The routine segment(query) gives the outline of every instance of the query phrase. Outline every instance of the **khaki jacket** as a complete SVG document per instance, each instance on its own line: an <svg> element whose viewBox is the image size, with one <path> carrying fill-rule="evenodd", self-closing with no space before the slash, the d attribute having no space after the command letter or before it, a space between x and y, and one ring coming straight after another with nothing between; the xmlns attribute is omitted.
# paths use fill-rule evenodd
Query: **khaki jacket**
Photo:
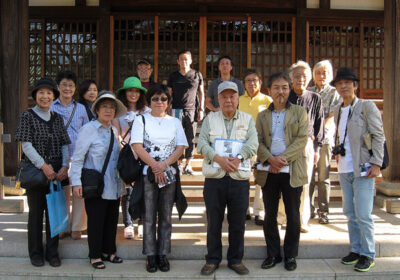
<svg viewBox="0 0 400 280"><path fill-rule="evenodd" d="M384 150L383 146L385 139L381 114L378 108L372 101L362 100L355 97L352 108L351 107L352 112L347 124L347 133L349 137L354 173L354 177L360 177L360 169L359 165L362 163L369 163L381 166L383 161ZM364 142L363 134L370 133L371 135L372 149L373 155L371 156ZM334 109L333 113L336 126L338 121L338 113L341 107L341 104ZM368 128L363 111L363 106L365 106L366 114L368 118ZM335 145L339 144L339 140L337 140Z"/></svg>
<svg viewBox="0 0 400 280"><path fill-rule="evenodd" d="M289 103L287 103L284 129L286 148L285 152L281 155L289 163L290 179L290 185L293 187L298 187L302 186L308 182L305 149L308 138L308 120L306 111L303 107ZM272 135L271 116L274 108L272 103L269 108L259 113L256 122L256 127L258 134L259 146L257 154L258 162L266 164L267 159L272 156L270 150ZM256 175L256 183L264 187L268 175L268 171L261 171L257 170Z"/></svg>

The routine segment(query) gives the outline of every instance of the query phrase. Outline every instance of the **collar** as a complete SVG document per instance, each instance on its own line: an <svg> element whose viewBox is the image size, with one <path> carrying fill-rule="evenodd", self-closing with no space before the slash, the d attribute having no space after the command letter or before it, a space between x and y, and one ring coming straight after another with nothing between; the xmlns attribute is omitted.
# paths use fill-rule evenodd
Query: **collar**
<svg viewBox="0 0 400 280"><path fill-rule="evenodd" d="M234 115L232 119L230 120L237 119L238 119L239 114L238 111L239 110L236 110ZM221 113L224 120L226 120L231 121L229 120L225 117L225 116L221 110Z"/></svg>
<svg viewBox="0 0 400 280"><path fill-rule="evenodd" d="M61 102L59 98L58 98L52 102L55 104L59 104L63 106L64 106ZM67 105L70 106L70 105L75 103L76 102L75 99L72 99L72 102Z"/></svg>
<svg viewBox="0 0 400 280"><path fill-rule="evenodd" d="M268 110L272 111L276 110L274 108L274 103L271 103L269 107L268 106ZM286 109L290 108L293 104L290 102L288 100L285 106Z"/></svg>
<svg viewBox="0 0 400 280"><path fill-rule="evenodd" d="M244 96L251 99L252 100L256 100L261 99L266 95L264 94L260 91L256 96L252 98L249 96L247 91L245 91Z"/></svg>
<svg viewBox="0 0 400 280"><path fill-rule="evenodd" d="M111 123L109 127L106 127L102 124L101 124L97 119L93 121L93 126L97 129L99 129L101 127L105 129L110 129L108 128L112 127Z"/></svg>

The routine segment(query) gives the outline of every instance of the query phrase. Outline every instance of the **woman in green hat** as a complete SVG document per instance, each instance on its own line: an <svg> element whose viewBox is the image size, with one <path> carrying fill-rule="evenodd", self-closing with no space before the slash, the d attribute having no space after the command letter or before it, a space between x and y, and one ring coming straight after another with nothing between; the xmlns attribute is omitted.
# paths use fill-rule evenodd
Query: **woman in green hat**
<svg viewBox="0 0 400 280"><path fill-rule="evenodd" d="M123 82L123 87L117 90L117 98L128 108L128 112L124 115L113 121L114 126L118 128L120 142L124 141L125 143L129 143L130 139L130 128L136 116L152 111L146 104L146 99L145 94L147 93L147 89L142 86L140 80L135 77L129 77ZM123 217L123 221L125 226L124 233L124 238L129 239L134 239L134 229L131 217L128 210L129 208L129 201L132 190L131 185L126 185L126 191L121 200L121 205ZM142 238L143 234L143 227L140 219L138 225L138 238Z"/></svg>

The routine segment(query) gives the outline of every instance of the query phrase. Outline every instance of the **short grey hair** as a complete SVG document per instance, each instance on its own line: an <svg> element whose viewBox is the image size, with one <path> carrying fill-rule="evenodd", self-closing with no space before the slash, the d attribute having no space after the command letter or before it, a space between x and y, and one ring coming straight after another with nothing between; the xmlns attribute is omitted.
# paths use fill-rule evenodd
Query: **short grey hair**
<svg viewBox="0 0 400 280"><path fill-rule="evenodd" d="M307 73L308 80L307 84L309 83L312 78L312 73L310 65L306 62L302 60L298 60L297 62L291 65L288 71L288 73L291 79L293 80L293 71L297 68L304 68L306 71L306 75Z"/></svg>
<svg viewBox="0 0 400 280"><path fill-rule="evenodd" d="M315 81L315 72L320 68L326 68L328 73L327 78L327 84L329 84L333 79L333 68L331 62L328 60L322 60L315 64L313 68L312 73L314 81Z"/></svg>

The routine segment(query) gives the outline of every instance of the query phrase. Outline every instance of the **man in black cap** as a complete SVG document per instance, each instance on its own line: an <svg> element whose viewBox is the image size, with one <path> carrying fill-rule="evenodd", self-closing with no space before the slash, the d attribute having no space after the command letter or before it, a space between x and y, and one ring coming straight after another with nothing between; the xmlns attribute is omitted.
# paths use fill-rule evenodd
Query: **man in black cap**
<svg viewBox="0 0 400 280"><path fill-rule="evenodd" d="M137 65L137 75L141 82L142 86L148 90L153 86L156 84L151 77L153 70L152 66L149 60L144 58L142 58L137 61L136 67Z"/></svg>
<svg viewBox="0 0 400 280"><path fill-rule="evenodd" d="M333 114L336 125L334 153L338 162L338 170L343 196L343 211L348 219L348 227L351 250L349 254L340 260L345 265L355 264L354 270L365 272L375 265L374 260L375 253L374 230L374 223L371 215L373 207L375 177L379 175L384 155L384 143L385 139L380 111L374 103L370 101L358 99L356 95L359 79L353 70L344 67L339 69L335 78L331 83L343 99L343 103L334 109Z"/></svg>

